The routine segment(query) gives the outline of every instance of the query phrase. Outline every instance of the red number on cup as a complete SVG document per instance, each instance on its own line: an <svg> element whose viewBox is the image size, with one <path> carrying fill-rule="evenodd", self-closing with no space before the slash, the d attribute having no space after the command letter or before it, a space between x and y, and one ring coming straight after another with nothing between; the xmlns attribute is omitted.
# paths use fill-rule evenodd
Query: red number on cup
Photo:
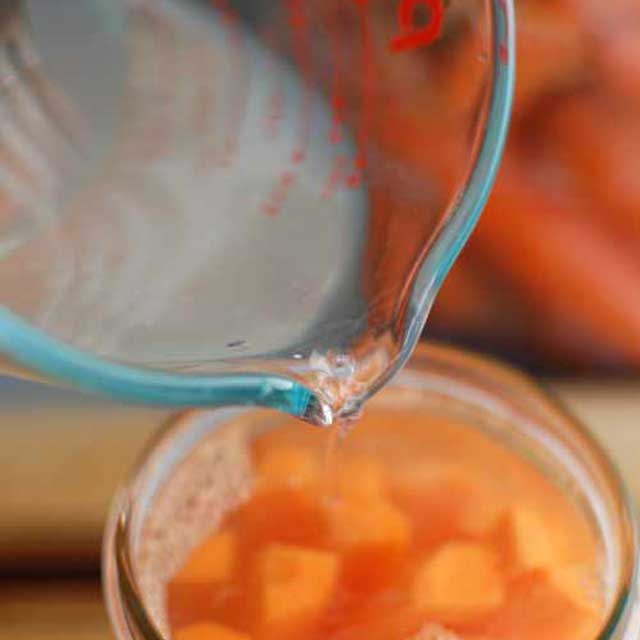
<svg viewBox="0 0 640 640"><path fill-rule="evenodd" d="M443 0L401 0L398 10L398 21L401 33L390 42L391 51L400 52L431 44L441 34L444 16L444 9ZM414 25L414 17L416 9L421 5L429 9L430 17L428 24L421 26Z"/></svg>

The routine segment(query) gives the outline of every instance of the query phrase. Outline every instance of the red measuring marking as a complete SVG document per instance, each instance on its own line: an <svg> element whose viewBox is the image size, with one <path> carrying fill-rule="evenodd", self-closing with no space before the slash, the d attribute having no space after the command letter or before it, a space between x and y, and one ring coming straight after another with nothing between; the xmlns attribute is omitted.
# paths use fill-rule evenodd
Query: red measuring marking
<svg viewBox="0 0 640 640"><path fill-rule="evenodd" d="M281 88L277 87L274 91L270 99L269 110L266 127L267 131L267 136L271 139L275 139L279 132L279 128L283 115L283 98Z"/></svg>
<svg viewBox="0 0 640 640"><path fill-rule="evenodd" d="M322 198L327 199L331 198L335 193L341 181L347 167L347 158L343 155L336 156L332 165L331 172L321 194Z"/></svg>
<svg viewBox="0 0 640 640"><path fill-rule="evenodd" d="M277 138L282 120L284 103L283 88L280 75L277 71L274 60L268 57L268 66L265 72L269 78L275 78L268 102L268 109L265 124L265 128L267 137L272 140ZM263 41L266 47L271 50L277 50L278 46L278 39L273 25L268 24L264 30Z"/></svg>
<svg viewBox="0 0 640 640"><path fill-rule="evenodd" d="M505 36L505 40L500 44L499 49L499 55L501 63L506 66L508 63L509 55L508 46L507 41L508 43L509 34L506 30ZM504 21L507 29L508 29L508 19L507 21L508 9L505 0L500 0L499 4L502 12Z"/></svg>
<svg viewBox="0 0 640 640"><path fill-rule="evenodd" d="M330 87L331 98L330 103L332 113L331 124L329 132L329 140L331 144L340 144L343 140L343 126L345 118L344 110L346 105L343 95L344 70L342 69L343 61L341 53L341 48L342 42L338 35L336 25L334 24L333 13L328 12L326 17L325 24L329 40L329 62L331 70Z"/></svg>
<svg viewBox="0 0 640 640"><path fill-rule="evenodd" d="M309 41L309 21L303 10L303 0L285 0L289 13L289 23L294 32L294 48L293 53L296 64L301 74L301 95L299 112L300 116L298 140L298 144L292 155L292 161L296 164L301 164L306 158L311 132L311 119L312 97L311 86L312 68Z"/></svg>
<svg viewBox="0 0 640 640"><path fill-rule="evenodd" d="M327 49L330 77L329 81L330 93L331 120L328 132L328 139L331 145L340 145L344 140L344 125L346 117L345 111L347 104L344 95L345 72L346 68L342 47L344 42L339 33L339 14L336 14L335 9L329 8L324 17L324 26L329 42ZM330 170L321 193L322 199L331 199L339 187L345 184L344 178L348 169L348 160L344 153L340 153L333 158ZM338 11L344 11L344 6L338 6Z"/></svg>
<svg viewBox="0 0 640 640"><path fill-rule="evenodd" d="M399 5L397 16L401 34L391 40L390 47L392 51L397 53L412 49L429 45L438 38L442 30L444 19L444 7L443 0L402 0ZM429 23L423 26L418 26L414 24L416 10L421 6L427 8L430 14Z"/></svg>
<svg viewBox="0 0 640 640"><path fill-rule="evenodd" d="M235 83L236 92L233 96L232 118L223 147L223 152L218 161L218 165L224 167L229 166L237 149L237 142L239 130L246 111L249 80L244 81L240 80ZM227 27L227 38L232 52L242 57L245 53L244 33L238 24L239 20L227 0L210 0L211 5L219 11L223 22Z"/></svg>
<svg viewBox="0 0 640 640"><path fill-rule="evenodd" d="M304 12L303 0L283 0L288 18L288 23L293 34L292 55L301 76L301 83L298 130L296 143L289 160L294 166L302 164L306 160L311 134L311 125L312 121L311 112L313 104L312 97L312 77L313 73L309 39L310 27L308 18ZM271 216L277 215L281 210L291 189L297 180L297 175L291 167L287 167L269 194L265 203L262 207L263 212Z"/></svg>
<svg viewBox="0 0 640 640"><path fill-rule="evenodd" d="M134 67L134 74L144 73L145 81L140 85L135 81L134 90L148 93L152 101L152 107L144 113L137 129L140 135L126 139L123 146L126 154L147 161L155 161L167 156L174 145L178 130L179 124L176 120L178 94L166 79L179 77L184 71L178 58L173 53L172 47L168 44L172 39L165 37L172 34L172 28L161 13L149 9L149 27L152 31L151 45L152 55L140 58L142 68Z"/></svg>
<svg viewBox="0 0 640 640"><path fill-rule="evenodd" d="M297 179L297 174L291 169L286 169L280 176L275 185L270 192L261 208L264 213L271 216L275 216L280 213L288 196L290 191Z"/></svg>
<svg viewBox="0 0 640 640"><path fill-rule="evenodd" d="M375 97L375 62L374 58L375 48L370 22L370 15L368 9L368 0L354 0L359 10L361 37L361 62L362 99L358 125L357 142L358 151L353 163L352 172L347 176L346 183L349 188L358 188L362 185L364 178L364 172L367 167L367 150Z"/></svg>
<svg viewBox="0 0 640 640"><path fill-rule="evenodd" d="M262 207L262 211L269 216L275 216L280 213L290 189L297 179L297 175L292 171L284 171L275 187L270 194L267 200Z"/></svg>
<svg viewBox="0 0 640 640"><path fill-rule="evenodd" d="M344 112L345 105L344 101L339 94L335 94L331 102L332 106L332 117L329 135L329 140L331 144L340 144L343 140L343 131L342 129L345 117Z"/></svg>
<svg viewBox="0 0 640 640"><path fill-rule="evenodd" d="M329 88L332 114L328 137L331 144L338 145L344 141L344 128L351 99L349 92L345 93L346 82L358 82L359 98L356 122L350 123L356 128L355 141L358 150L351 162L341 153L334 160L321 197L328 198L342 185L348 188L359 188L363 185L368 164L368 148L375 106L376 61L375 56L377 48L371 23L370 0L352 0L350 6L358 11L360 52L347 62L340 59L345 37L340 37L338 23L333 20L341 14L329 11L326 15L328 43L324 45L330 56L331 75ZM302 164L306 159L311 133L313 101L312 86L313 66L310 43L312 25L304 10L304 0L282 0L291 34L291 53L302 80L300 91L297 142L289 160L294 166ZM389 41L389 50L397 53L428 45L438 38L442 30L444 19L444 0L399 0L397 15L399 34ZM285 169L262 208L268 215L276 215L281 209L290 189L297 179L297 174L290 167ZM428 24L416 24L416 15L419 8L428 9ZM270 104L276 115L269 114L269 122L273 122L282 106L277 102Z"/></svg>
<svg viewBox="0 0 640 640"><path fill-rule="evenodd" d="M193 116L194 130L201 140L205 140L207 134L210 117L215 108L215 103L213 86L211 78L215 77L213 72L208 76L207 72L210 68L209 64L206 64L202 80L197 87L197 94L194 100L194 107ZM193 53L193 61L200 59L200 50L198 47ZM207 54L203 51L203 57Z"/></svg>

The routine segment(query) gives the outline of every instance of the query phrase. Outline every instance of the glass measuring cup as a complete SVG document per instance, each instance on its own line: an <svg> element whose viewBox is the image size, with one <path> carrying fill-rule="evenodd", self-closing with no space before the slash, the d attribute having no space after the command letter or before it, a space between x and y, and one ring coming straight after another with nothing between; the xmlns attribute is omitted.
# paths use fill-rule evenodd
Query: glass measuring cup
<svg viewBox="0 0 640 640"><path fill-rule="evenodd" d="M6 2L2 14L2 107L0 153L3 181L0 233L0 348L10 362L6 370L21 369L128 400L175 405L257 404L274 407L322 424L353 411L399 369L414 347L436 292L475 223L494 177L507 128L513 79L513 22L509 0L351 0L286 0L270 4L240 0L83 0Z"/></svg>

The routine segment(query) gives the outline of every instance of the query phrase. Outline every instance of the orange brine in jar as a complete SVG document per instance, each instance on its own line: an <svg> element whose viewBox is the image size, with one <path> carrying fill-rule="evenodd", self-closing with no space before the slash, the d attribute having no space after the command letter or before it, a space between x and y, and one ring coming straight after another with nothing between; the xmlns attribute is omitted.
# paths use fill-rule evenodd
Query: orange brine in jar
<svg viewBox="0 0 640 640"><path fill-rule="evenodd" d="M256 436L249 444L251 479L246 497L224 514L217 527L197 544L167 585L168 622L175 640L595 640L605 618L601 556L596 534L578 504L534 464L499 441L460 420L406 409L383 409L369 411L350 434L341 440L329 465L325 454L332 433L309 429L292 420Z"/></svg>

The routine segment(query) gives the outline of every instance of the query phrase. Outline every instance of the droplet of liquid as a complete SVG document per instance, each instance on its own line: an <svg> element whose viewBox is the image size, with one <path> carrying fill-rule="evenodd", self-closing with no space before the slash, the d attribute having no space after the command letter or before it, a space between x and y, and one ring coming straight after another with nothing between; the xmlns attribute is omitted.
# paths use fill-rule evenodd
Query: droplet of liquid
<svg viewBox="0 0 640 640"><path fill-rule="evenodd" d="M306 409L302 419L316 426L323 427L328 427L332 425L334 421L334 416L330 405L320 400L317 396L313 396L310 401Z"/></svg>

